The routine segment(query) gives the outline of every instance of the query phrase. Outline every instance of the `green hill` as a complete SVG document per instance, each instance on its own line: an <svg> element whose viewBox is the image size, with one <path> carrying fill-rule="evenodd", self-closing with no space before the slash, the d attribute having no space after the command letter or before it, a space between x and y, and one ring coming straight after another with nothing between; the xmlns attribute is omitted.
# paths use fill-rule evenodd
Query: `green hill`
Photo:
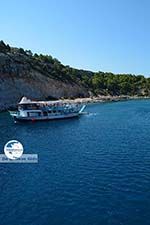
<svg viewBox="0 0 150 225"><path fill-rule="evenodd" d="M11 47L7 44L0 40L0 101L1 105L6 105L11 103L9 102L15 103L23 95L34 98L41 98L45 99L56 98L68 98L85 97L103 95L108 96L106 95L118 96L123 95L136 96L150 96L150 78L146 78L142 75L122 74L114 74L110 72L95 72L83 70L76 69L69 66L65 66L58 60L49 55L38 54L34 54L29 50L24 50L23 48L19 48Z"/></svg>

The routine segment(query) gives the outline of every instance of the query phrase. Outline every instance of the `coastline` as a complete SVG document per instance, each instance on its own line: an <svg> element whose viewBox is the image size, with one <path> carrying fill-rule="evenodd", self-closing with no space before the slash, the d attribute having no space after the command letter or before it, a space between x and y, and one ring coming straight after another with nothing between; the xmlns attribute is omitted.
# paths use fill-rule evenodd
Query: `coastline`
<svg viewBox="0 0 150 225"><path fill-rule="evenodd" d="M67 102L70 103L83 103L87 104L92 103L97 103L112 102L124 101L133 100L148 99L150 99L150 96L98 96L96 97L90 97L84 98L68 99L60 99L62 100L67 103Z"/></svg>
<svg viewBox="0 0 150 225"><path fill-rule="evenodd" d="M65 99L61 98L63 99L59 99L65 103L71 103L84 104L97 103L114 102L122 101L135 100L150 99L150 96L99 96L95 97L80 98L70 99ZM15 104L9 105L5 104L0 108L0 112L7 112L9 110L16 110L17 108L17 104Z"/></svg>

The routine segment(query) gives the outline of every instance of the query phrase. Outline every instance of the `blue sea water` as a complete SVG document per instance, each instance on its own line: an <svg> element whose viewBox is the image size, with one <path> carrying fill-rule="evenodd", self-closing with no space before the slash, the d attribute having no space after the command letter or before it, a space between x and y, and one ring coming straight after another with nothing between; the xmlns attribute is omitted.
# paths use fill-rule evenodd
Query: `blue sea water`
<svg viewBox="0 0 150 225"><path fill-rule="evenodd" d="M78 119L20 124L14 124L12 119L8 113L0 113L0 153L3 153L3 148L6 142L15 138L22 143L24 147L24 153L33 153L38 154L39 160L38 164L0 164L0 225L76 225L150 225L150 100L139 100L137 101L130 101L113 103L95 104L88 105L86 109L88 114L84 115Z"/></svg>

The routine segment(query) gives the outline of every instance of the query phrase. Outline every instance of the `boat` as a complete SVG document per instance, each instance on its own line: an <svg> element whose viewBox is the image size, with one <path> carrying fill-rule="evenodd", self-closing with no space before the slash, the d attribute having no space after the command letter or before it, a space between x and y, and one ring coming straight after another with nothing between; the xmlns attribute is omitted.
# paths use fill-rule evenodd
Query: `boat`
<svg viewBox="0 0 150 225"><path fill-rule="evenodd" d="M18 104L18 109L15 113L14 110L12 113L10 110L10 115L13 117L15 122L20 121L39 121L50 120L61 119L77 117L81 115L86 106L85 104L77 103L72 103L68 101L59 100L55 101L33 101L27 98L28 97L23 97L19 103Z"/></svg>

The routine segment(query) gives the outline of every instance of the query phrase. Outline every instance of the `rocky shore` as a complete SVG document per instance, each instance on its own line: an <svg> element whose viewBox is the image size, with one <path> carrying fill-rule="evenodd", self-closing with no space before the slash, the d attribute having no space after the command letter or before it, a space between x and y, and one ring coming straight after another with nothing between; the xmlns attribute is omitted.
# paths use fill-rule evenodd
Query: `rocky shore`
<svg viewBox="0 0 150 225"><path fill-rule="evenodd" d="M63 99L64 102L77 103L87 103L85 104L92 103L96 103L111 102L125 101L130 100L146 99L150 99L150 97L142 96L96 96L98 97L93 97L81 98L77 98L73 100L71 99Z"/></svg>
<svg viewBox="0 0 150 225"><path fill-rule="evenodd" d="M66 99L62 98L60 98L60 100L66 103L76 103L85 104L96 103L113 102L124 101L131 100L150 99L150 97L140 96L98 96L96 97L89 97L72 99L66 98L68 99L64 98ZM15 103L13 104L4 104L2 105L1 103L0 112L1 112L9 110L13 110L17 109L17 102L15 105Z"/></svg>
<svg viewBox="0 0 150 225"><path fill-rule="evenodd" d="M47 100L62 99L67 102L95 103L98 102L114 102L124 100L147 98L143 96L150 96L150 79L142 76L128 75L116 75L109 73L87 71L85 70L72 68L64 65L56 59L49 55L34 54L29 50L25 50L21 48L15 48L5 44L3 41L0 41L0 111L4 111L16 108L17 104L23 96L36 100ZM137 97L142 96L144 97Z"/></svg>

